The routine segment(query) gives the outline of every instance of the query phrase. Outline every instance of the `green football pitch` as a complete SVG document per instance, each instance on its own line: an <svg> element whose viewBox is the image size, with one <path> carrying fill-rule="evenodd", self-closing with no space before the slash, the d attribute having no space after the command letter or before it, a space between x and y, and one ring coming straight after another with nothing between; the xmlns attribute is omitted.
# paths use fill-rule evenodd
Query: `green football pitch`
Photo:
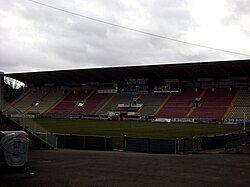
<svg viewBox="0 0 250 187"><path fill-rule="evenodd" d="M218 134L236 131L243 129L243 125L232 125L210 124L201 124L179 123L155 123L151 122L129 121L115 121L93 120L67 119L36 119L35 122L42 126L50 132L55 133L75 134L86 135L109 136L113 137L113 147L118 149L122 148L122 144L123 136L126 135L129 137L152 138L159 139L167 139L186 138L194 136L198 136Z"/></svg>

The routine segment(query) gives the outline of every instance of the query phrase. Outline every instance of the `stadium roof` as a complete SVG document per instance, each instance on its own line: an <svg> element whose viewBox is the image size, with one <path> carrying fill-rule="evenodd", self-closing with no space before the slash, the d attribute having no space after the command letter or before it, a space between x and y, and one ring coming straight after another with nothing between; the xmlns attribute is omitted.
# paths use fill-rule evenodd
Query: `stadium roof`
<svg viewBox="0 0 250 187"><path fill-rule="evenodd" d="M5 74L5 76L13 78L18 80L26 84L42 85L52 83L61 85L67 83L83 84L90 82L97 82L106 83L123 81L127 78L148 78L153 81L158 81L166 79L194 80L201 78L228 79L235 77L250 77L250 60L236 60L232 61L216 61L212 62L190 63L175 64L155 65L139 66L117 67L102 68L84 69L67 70L51 71L33 72L19 73L15 73Z"/></svg>

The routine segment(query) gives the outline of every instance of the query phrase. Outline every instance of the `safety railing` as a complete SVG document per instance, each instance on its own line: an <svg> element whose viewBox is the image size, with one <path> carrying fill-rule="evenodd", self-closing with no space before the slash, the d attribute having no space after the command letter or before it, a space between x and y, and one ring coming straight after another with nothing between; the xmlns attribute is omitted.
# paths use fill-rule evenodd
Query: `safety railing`
<svg viewBox="0 0 250 187"><path fill-rule="evenodd" d="M13 121L19 125L23 127L23 129L29 132L42 141L50 147L50 148L57 149L57 137L55 136L44 128L39 125L38 123L31 119L22 117L9 117L9 119Z"/></svg>

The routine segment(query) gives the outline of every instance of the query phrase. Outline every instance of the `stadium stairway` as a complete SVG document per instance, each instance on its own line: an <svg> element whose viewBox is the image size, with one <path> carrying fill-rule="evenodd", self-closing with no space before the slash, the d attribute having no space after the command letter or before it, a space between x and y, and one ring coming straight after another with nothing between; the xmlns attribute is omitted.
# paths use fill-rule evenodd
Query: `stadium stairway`
<svg viewBox="0 0 250 187"><path fill-rule="evenodd" d="M234 90L225 89L219 88L221 89L211 89L207 90L205 95L204 96L200 106L196 107L190 117L195 118L211 118L221 121L230 104L235 96L237 90L232 89Z"/></svg>
<svg viewBox="0 0 250 187"><path fill-rule="evenodd" d="M33 114L42 114L51 108L64 94L62 91L48 90L47 90L45 95L39 99L39 97L35 102L34 104L33 102L31 106L26 112L26 113ZM38 103L38 105L36 104L35 103Z"/></svg>
<svg viewBox="0 0 250 187"><path fill-rule="evenodd" d="M166 97L167 94L165 93L146 93L142 95L141 95L140 99L140 103L144 105L143 106L140 110L138 114L144 116L150 116L154 114L154 113L159 107L163 101Z"/></svg>
<svg viewBox="0 0 250 187"><path fill-rule="evenodd" d="M73 109L69 114L82 114L84 112L83 108L85 108L87 102L88 104L89 102L89 98L91 98L91 97L95 92L93 89L85 98L85 95L77 101L77 103ZM78 104L80 100L84 100L85 102L83 106L81 107L78 106L77 104Z"/></svg>
<svg viewBox="0 0 250 187"><path fill-rule="evenodd" d="M235 104L234 102L232 108L230 111L227 115L226 118L231 119L244 119L244 117L249 120L250 118L250 90L241 90L238 96L235 100ZM245 117L244 115L245 113Z"/></svg>
<svg viewBox="0 0 250 187"><path fill-rule="evenodd" d="M30 94L30 91L23 93L15 98L12 99L12 101L8 103L3 106L3 113L20 113L20 110L15 106L20 102L24 99L24 98Z"/></svg>
<svg viewBox="0 0 250 187"><path fill-rule="evenodd" d="M47 92L40 91L36 90L31 92L15 105L16 108L23 114L27 113L38 100L42 100L43 97L47 95Z"/></svg>
<svg viewBox="0 0 250 187"><path fill-rule="evenodd" d="M193 102L195 99L195 98L200 96L202 92L200 89L191 88L187 88L181 92L175 93L171 93L169 98L166 98L166 99L159 108L159 112L157 109L156 114L157 117L170 118L185 118L185 117L188 113L189 112Z"/></svg>
<svg viewBox="0 0 250 187"><path fill-rule="evenodd" d="M85 90L74 90L76 91L72 91L64 97L63 98L52 110L45 115L56 116L64 116L68 115L73 111L80 101L84 101L86 97L91 93Z"/></svg>
<svg viewBox="0 0 250 187"><path fill-rule="evenodd" d="M194 105L193 107L192 104L190 104L190 109L188 113L187 113L185 117L188 118L190 117L195 109ZM201 98L201 101L206 93L206 90L208 89L204 89L200 95L199 98Z"/></svg>
<svg viewBox="0 0 250 187"><path fill-rule="evenodd" d="M223 118L225 119L229 114L234 106L239 96L241 91L239 90L241 89L237 90L236 94L235 95L227 109L225 113Z"/></svg>
<svg viewBox="0 0 250 187"><path fill-rule="evenodd" d="M39 124L35 122L31 119L25 118L10 118L0 113L0 117L1 121L0 126L0 130L23 130L27 132L32 138L36 143L36 147L41 149L57 149L57 137L56 137L51 133L46 130L47 129L42 128Z"/></svg>
<svg viewBox="0 0 250 187"><path fill-rule="evenodd" d="M106 101L96 112L96 114L100 114L103 109L113 100L116 95L117 94L113 94L112 96L111 94L111 98L110 96Z"/></svg>
<svg viewBox="0 0 250 187"><path fill-rule="evenodd" d="M93 92L85 99L86 101L83 106L77 106L70 114L76 115L93 114L95 111L95 109L99 103L100 103L106 98L108 94L104 93L98 93L95 91Z"/></svg>
<svg viewBox="0 0 250 187"><path fill-rule="evenodd" d="M47 110L42 114L46 114L45 115L50 113L58 104L62 102L65 98L66 97L71 93L69 92L66 93L60 98L52 105L47 109L49 110Z"/></svg>
<svg viewBox="0 0 250 187"><path fill-rule="evenodd" d="M172 94L168 94L161 104L158 108L154 113L153 116L155 116L160 112L158 111L162 111L161 110L168 101L170 99L171 95Z"/></svg>
<svg viewBox="0 0 250 187"><path fill-rule="evenodd" d="M32 104L28 107L30 108L28 108L23 112L26 113L32 110L32 108L36 107L34 105L34 103L30 103ZM43 95L38 99L35 100L39 101L37 100L41 101L50 93L48 92Z"/></svg>

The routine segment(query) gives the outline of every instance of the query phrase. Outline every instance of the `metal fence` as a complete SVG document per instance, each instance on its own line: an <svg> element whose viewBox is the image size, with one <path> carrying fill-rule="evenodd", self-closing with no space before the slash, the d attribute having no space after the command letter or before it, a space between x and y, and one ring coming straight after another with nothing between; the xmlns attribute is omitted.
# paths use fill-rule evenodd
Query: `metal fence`
<svg viewBox="0 0 250 187"><path fill-rule="evenodd" d="M225 147L226 149L235 148L241 145L245 144L249 144L250 142L250 131L246 130L247 131L237 132L239 133L234 133L230 134L225 137Z"/></svg>
<svg viewBox="0 0 250 187"><path fill-rule="evenodd" d="M195 137L189 138L176 139L176 141L177 153L181 154L196 153L197 153L203 149L202 146L202 137L198 137L194 136Z"/></svg>
<svg viewBox="0 0 250 187"><path fill-rule="evenodd" d="M202 139L202 149L205 150L216 149L225 148L225 139L226 135L224 134L220 134L222 135L218 135L204 136Z"/></svg>
<svg viewBox="0 0 250 187"><path fill-rule="evenodd" d="M57 137L56 137L51 133L42 127L37 123L33 120L28 118L8 118L13 121L19 125L25 130L29 132L52 148L55 149L57 148Z"/></svg>
<svg viewBox="0 0 250 187"><path fill-rule="evenodd" d="M163 140L157 139L139 138L133 138L124 136L124 145L123 150L126 151L144 152L149 153L162 153L175 154L176 152L176 141L174 140Z"/></svg>
<svg viewBox="0 0 250 187"><path fill-rule="evenodd" d="M232 148L245 144L250 143L250 131L248 128L247 130L235 132L224 134L219 134L207 136L184 138L172 140L151 139L147 138L136 138L124 136L123 141L123 151L130 151L152 153L179 154L197 153L202 150L216 149L227 148L225 149ZM83 149L102 150L113 150L113 146L112 137L96 136L73 135L67 134L53 134L49 132L34 121L35 120L24 118L7 118L10 119L24 129L31 133L38 138L50 146L54 148L60 147L61 148ZM2 120L1 124L5 125L3 128L6 126L3 118L0 119ZM119 140L120 145L122 148L122 136Z"/></svg>
<svg viewBox="0 0 250 187"><path fill-rule="evenodd" d="M136 138L128 137L124 136L123 149L125 151L130 151L150 153L154 153L177 154L192 154L197 153L203 150L218 149L230 147L243 144L244 143L250 143L250 132L246 133L241 132L240 134L235 134L231 133L227 134L220 134L208 136L201 136L199 137L195 136L191 138L184 138L173 140L148 139L146 138Z"/></svg>
<svg viewBox="0 0 250 187"><path fill-rule="evenodd" d="M104 150L108 151L109 150L113 150L112 143L112 137L96 136L88 136L80 135L62 134L54 134L58 139L58 148L65 148L76 149L95 150Z"/></svg>

